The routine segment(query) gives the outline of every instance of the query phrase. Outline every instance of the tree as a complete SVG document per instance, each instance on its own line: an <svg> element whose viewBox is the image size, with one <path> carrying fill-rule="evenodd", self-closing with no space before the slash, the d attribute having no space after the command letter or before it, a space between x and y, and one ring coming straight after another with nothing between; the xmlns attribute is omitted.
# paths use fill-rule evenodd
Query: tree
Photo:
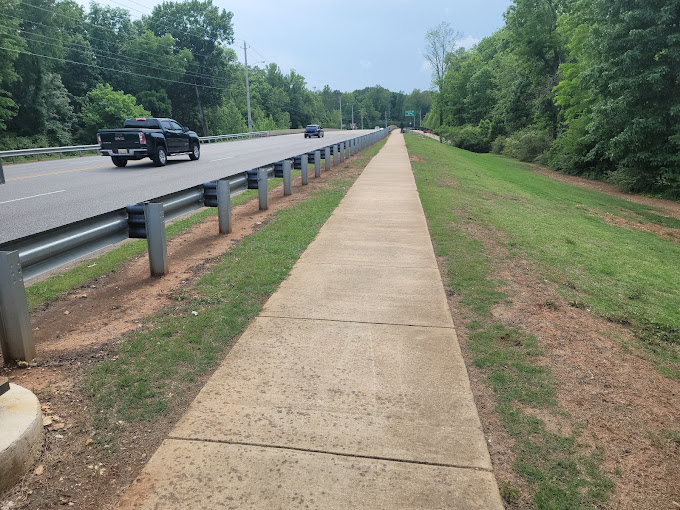
<svg viewBox="0 0 680 510"><path fill-rule="evenodd" d="M168 92L172 102L176 118L185 124L192 124L199 120L203 127L204 136L208 134L208 127L203 113L204 108L221 106L229 80L228 69L236 59L234 52L224 48L223 44L233 44L232 13L213 5L211 0L187 0L183 2L166 1L154 7L151 16L143 18L143 22L158 38L170 33L175 42L175 54L187 48L193 57L181 81L195 86L178 84L169 88Z"/></svg>
<svg viewBox="0 0 680 510"><path fill-rule="evenodd" d="M624 0L594 0L594 6L597 23L592 32L590 42L593 63L587 74L587 78L601 98L593 105L589 132L597 142L593 151L610 159L617 167L615 178L628 189L638 191L672 190L676 195L680 195L680 98L677 92L680 87L680 40L678 28L680 5L676 0L650 0L641 4Z"/></svg>
<svg viewBox="0 0 680 510"><path fill-rule="evenodd" d="M16 114L17 106L11 95L10 86L20 80L20 75L16 72L14 64L19 54L16 50L23 50L25 47L25 42L23 38L19 36L19 21L16 17L6 16L0 24L0 40L2 40L2 46L9 49L0 49L0 129L4 130L7 126L7 122L13 118ZM4 8L6 13L10 15L16 12L19 0L11 0L6 3Z"/></svg>
<svg viewBox="0 0 680 510"><path fill-rule="evenodd" d="M441 93L449 62L447 58L448 54L452 52L457 42L463 34L454 30L448 22L442 22L434 28L429 30L426 34L426 40L425 57L432 68L433 72L433 82L437 87L438 91ZM440 126L443 122L443 113L440 108L439 110Z"/></svg>
<svg viewBox="0 0 680 510"><path fill-rule="evenodd" d="M505 15L506 21L507 35L512 50L518 57L523 66L523 71L530 77L533 91L535 112L539 120L543 120L551 130L553 139L558 137L558 111L554 103L553 89L559 83L559 68L564 59L565 48L558 31L558 16L567 9L570 0L515 0L515 4L510 7Z"/></svg>
<svg viewBox="0 0 680 510"><path fill-rule="evenodd" d="M138 104L134 96L119 91L115 91L112 86L99 84L96 88L88 93L79 116L81 128L80 141L93 141L98 129L114 128L121 127L125 119L151 116L151 113Z"/></svg>
<svg viewBox="0 0 680 510"><path fill-rule="evenodd" d="M462 34L454 29L448 22L442 22L438 25L430 30L426 33L426 44L424 56L432 68L433 72L433 82L441 92L448 65L447 56L454 48Z"/></svg>

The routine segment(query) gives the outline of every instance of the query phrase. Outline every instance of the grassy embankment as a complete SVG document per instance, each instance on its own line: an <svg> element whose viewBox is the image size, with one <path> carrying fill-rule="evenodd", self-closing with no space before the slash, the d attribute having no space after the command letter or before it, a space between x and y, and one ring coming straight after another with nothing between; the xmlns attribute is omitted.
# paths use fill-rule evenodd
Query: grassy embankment
<svg viewBox="0 0 680 510"><path fill-rule="evenodd" d="M410 155L420 157L412 164L438 257L442 257L451 288L461 297L460 304L468 325L469 348L475 365L483 371L494 393L501 422L514 441L515 469L534 490L533 501L540 508L591 508L606 501L611 482L600 470L600 454L578 443L578 426L570 437L549 432L542 421L527 414L521 407L525 406L563 415L556 402L556 381L549 369L536 362L542 351L535 337L517 328L501 323L490 314L493 306L510 299L496 273L504 261L492 259L481 240L470 233L476 230L494 233L494 241L502 244L509 257L529 261L543 278L553 283L571 306L587 308L593 313L630 327L638 340L630 348L653 363L663 375L680 380L680 271L680 251L677 244L651 233L619 225L606 219L611 217L678 228L680 222L660 216L650 208L587 189L575 187L526 171L528 165L497 156L473 154L416 136L406 136ZM509 502L518 496L516 488L501 485L503 496Z"/></svg>

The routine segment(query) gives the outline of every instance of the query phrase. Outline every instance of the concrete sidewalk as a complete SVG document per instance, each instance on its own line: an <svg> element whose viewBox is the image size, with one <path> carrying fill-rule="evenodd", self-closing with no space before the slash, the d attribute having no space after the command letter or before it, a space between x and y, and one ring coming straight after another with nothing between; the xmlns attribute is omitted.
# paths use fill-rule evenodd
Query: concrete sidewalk
<svg viewBox="0 0 680 510"><path fill-rule="evenodd" d="M290 273L240 339L119 504L119 508L242 508L423 509L503 509L458 343L402 135L395 132L365 170Z"/></svg>

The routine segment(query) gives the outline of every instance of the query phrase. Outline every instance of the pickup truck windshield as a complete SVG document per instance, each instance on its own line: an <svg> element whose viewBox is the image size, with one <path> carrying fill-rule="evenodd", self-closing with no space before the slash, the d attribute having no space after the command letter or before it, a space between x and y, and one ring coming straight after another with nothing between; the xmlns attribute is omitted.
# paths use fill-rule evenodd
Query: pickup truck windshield
<svg viewBox="0 0 680 510"><path fill-rule="evenodd" d="M158 119L153 119L129 119L125 120L123 128L143 128L160 129L160 125Z"/></svg>

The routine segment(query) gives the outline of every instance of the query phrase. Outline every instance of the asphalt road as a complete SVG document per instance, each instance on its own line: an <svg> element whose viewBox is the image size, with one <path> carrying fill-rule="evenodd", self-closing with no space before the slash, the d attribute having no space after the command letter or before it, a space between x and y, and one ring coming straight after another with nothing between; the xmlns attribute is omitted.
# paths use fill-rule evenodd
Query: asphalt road
<svg viewBox="0 0 680 510"><path fill-rule="evenodd" d="M352 131L327 131L324 138L305 139L302 134L287 135L202 145L201 159L191 162L187 155L170 157L166 167L155 167L149 159L129 162L126 168L116 168L108 157L97 156L8 165L4 165L6 184L0 185L0 243L20 238L174 192L308 152L364 134L374 130Z"/></svg>

